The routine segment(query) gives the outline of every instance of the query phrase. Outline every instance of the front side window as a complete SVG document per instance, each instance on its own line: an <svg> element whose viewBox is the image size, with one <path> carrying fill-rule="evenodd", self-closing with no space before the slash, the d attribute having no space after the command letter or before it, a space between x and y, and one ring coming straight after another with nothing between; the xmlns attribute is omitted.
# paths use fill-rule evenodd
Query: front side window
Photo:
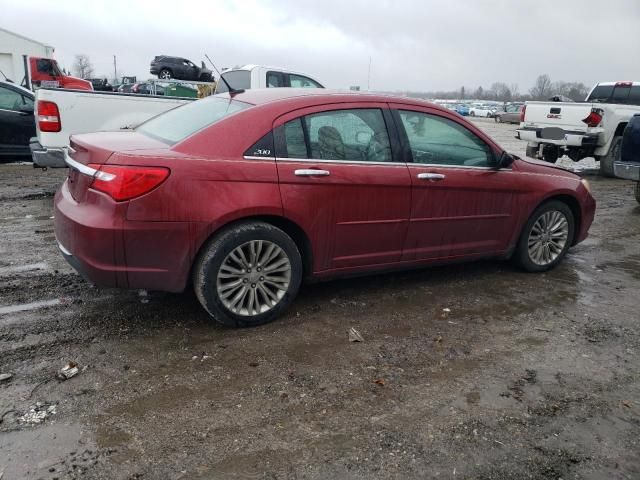
<svg viewBox="0 0 640 480"><path fill-rule="evenodd" d="M0 109L3 109L17 111L24 103L22 95L8 88L0 87Z"/></svg>
<svg viewBox="0 0 640 480"><path fill-rule="evenodd" d="M631 87L629 96L627 104L633 105L640 106L640 85L635 85Z"/></svg>
<svg viewBox="0 0 640 480"><path fill-rule="evenodd" d="M627 101L631 89L630 86L616 86L613 92L613 96L612 97L611 102L615 104L623 104L627 103Z"/></svg>
<svg viewBox="0 0 640 480"><path fill-rule="evenodd" d="M253 105L226 98L218 98L214 96L195 101L168 111L149 120L139 126L136 131L169 144L174 144L232 114L251 107Z"/></svg>
<svg viewBox="0 0 640 480"><path fill-rule="evenodd" d="M345 161L392 162L392 154L388 135L382 111L378 109L351 109L330 111L309 115L289 122L284 125L284 133L287 157Z"/></svg>
<svg viewBox="0 0 640 480"><path fill-rule="evenodd" d="M267 88L277 88L284 87L283 74L279 72L268 72L266 78Z"/></svg>
<svg viewBox="0 0 640 480"><path fill-rule="evenodd" d="M310 78L299 75L293 74L289 74L290 83L290 87L295 88L322 88L322 86Z"/></svg>
<svg viewBox="0 0 640 480"><path fill-rule="evenodd" d="M481 167L493 167L495 163L493 152L484 141L458 123L445 118L414 111L400 111L399 115L408 139L414 163L438 165Z"/></svg>

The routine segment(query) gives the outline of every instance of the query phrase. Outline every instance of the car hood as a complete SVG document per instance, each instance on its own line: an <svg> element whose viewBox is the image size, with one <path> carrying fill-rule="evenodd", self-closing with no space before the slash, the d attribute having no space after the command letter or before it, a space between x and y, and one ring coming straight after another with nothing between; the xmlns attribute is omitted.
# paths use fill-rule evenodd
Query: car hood
<svg viewBox="0 0 640 480"><path fill-rule="evenodd" d="M580 178L578 175L565 169L546 162L534 159L528 157L524 158L517 157L518 170L526 172L536 173L559 176L569 178Z"/></svg>

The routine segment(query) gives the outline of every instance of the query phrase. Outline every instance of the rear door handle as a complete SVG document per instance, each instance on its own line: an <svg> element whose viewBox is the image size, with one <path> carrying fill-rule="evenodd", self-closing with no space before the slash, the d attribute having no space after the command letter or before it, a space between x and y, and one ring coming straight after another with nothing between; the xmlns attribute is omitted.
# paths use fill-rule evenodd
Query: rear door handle
<svg viewBox="0 0 640 480"><path fill-rule="evenodd" d="M298 169L294 172L296 176L329 176L330 174L331 173L327 170L311 169Z"/></svg>
<svg viewBox="0 0 640 480"><path fill-rule="evenodd" d="M447 177L443 174L435 173L419 173L417 176L418 179L424 180L428 180L439 181L444 179Z"/></svg>

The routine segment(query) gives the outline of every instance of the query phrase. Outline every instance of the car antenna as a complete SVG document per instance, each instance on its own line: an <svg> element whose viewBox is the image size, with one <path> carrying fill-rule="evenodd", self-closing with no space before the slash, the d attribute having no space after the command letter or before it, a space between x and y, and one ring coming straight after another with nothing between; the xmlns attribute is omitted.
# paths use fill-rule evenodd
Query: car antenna
<svg viewBox="0 0 640 480"><path fill-rule="evenodd" d="M230 96L241 93L245 91L244 89L235 89L232 87L230 85L220 72L212 61L206 53L205 56L207 59L211 64L218 75L220 80L222 80L228 89L230 94Z"/></svg>

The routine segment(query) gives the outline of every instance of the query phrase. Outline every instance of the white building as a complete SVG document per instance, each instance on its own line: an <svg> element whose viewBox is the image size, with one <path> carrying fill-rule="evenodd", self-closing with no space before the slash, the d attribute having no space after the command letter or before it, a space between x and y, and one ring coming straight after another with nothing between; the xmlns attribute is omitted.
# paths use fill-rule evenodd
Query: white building
<svg viewBox="0 0 640 480"><path fill-rule="evenodd" d="M54 51L53 47L1 28L0 29L0 72L1 70L0 79L4 80L5 76L18 84L22 82L24 75L24 64L23 55L38 57L51 58Z"/></svg>

